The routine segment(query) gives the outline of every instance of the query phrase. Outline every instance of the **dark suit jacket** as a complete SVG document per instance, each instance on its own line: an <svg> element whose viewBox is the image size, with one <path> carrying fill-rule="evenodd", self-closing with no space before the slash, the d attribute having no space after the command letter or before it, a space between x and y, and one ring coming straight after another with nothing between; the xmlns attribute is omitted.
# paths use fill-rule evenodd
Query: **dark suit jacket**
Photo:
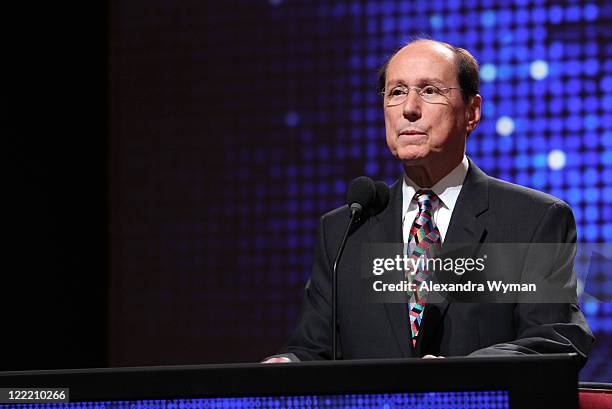
<svg viewBox="0 0 612 409"><path fill-rule="evenodd" d="M396 303L366 303L361 299L360 280L360 254L363 243L402 242L402 179L391 185L390 202L382 212L366 220L351 233L338 268L338 308L339 354L342 359L421 357L427 354L446 356L529 354L577 352L583 365L593 343L593 337L576 303L535 304L517 303L464 303L444 302L427 305L416 349L412 347L406 304ZM568 205L555 197L530 189L489 177L470 161L469 169L452 215L444 243L570 243L576 241L575 221ZM321 217L312 275L306 286L302 313L296 329L280 353L292 354L301 360L331 359L331 271L338 247L349 217L348 207L344 206ZM575 291L575 279L572 272L571 290Z"/></svg>

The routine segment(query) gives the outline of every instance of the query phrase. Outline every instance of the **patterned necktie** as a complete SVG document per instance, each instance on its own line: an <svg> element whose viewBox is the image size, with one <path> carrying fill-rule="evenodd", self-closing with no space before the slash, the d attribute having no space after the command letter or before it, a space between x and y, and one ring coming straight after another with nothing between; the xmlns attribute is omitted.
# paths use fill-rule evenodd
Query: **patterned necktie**
<svg viewBox="0 0 612 409"><path fill-rule="evenodd" d="M408 242L414 244L414 249L409 257L416 263L418 259L422 257L422 261L417 264L416 274L412 275L406 271L406 279L414 284L417 290L412 292L408 306L413 347L416 347L416 343L420 328L427 298L427 292L419 290L421 283L429 279L431 275L423 261L430 257L434 257L436 250L441 243L441 236L439 231L433 221L433 207L439 200L433 191L429 190L419 190L415 195L419 208L418 213L412 225ZM409 246L409 253L412 246Z"/></svg>

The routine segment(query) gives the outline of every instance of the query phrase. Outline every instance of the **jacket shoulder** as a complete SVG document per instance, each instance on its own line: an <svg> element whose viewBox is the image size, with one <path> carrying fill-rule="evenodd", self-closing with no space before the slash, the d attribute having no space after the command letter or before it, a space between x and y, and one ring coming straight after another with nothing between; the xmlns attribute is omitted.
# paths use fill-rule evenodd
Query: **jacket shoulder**
<svg viewBox="0 0 612 409"><path fill-rule="evenodd" d="M520 206L526 206L540 208L548 208L554 205L563 208L569 208L569 205L564 201L552 195L527 187L512 183L488 176L490 200L509 206L515 207Z"/></svg>

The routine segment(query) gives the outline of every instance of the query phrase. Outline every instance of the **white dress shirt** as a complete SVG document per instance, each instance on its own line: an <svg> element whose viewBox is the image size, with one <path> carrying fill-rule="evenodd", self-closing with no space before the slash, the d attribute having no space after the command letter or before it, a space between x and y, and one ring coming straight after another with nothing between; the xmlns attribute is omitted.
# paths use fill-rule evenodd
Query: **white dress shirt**
<svg viewBox="0 0 612 409"><path fill-rule="evenodd" d="M420 189L431 190L437 195L440 200L439 204L433 209L433 219L435 224L440 232L442 242L444 241L450 222L452 214L454 208L468 170L469 164L466 156L464 155L462 162L448 174L440 180L431 188L421 188L404 174L402 190L403 200L402 215L403 239L404 243L408 243L410 229L418 213L418 204L414 197L415 193Z"/></svg>

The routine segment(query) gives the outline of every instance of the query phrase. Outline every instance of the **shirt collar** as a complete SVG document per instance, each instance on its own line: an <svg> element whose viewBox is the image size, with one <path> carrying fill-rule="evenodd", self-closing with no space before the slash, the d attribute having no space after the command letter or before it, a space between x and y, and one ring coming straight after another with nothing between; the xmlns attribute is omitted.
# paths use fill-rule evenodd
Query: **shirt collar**
<svg viewBox="0 0 612 409"><path fill-rule="evenodd" d="M433 191L438 197L442 205L452 212L453 210L469 167L469 163L465 154L461 163L429 189ZM403 203L403 210L402 214L405 215L408 210L416 192L422 188L404 174L402 187Z"/></svg>

